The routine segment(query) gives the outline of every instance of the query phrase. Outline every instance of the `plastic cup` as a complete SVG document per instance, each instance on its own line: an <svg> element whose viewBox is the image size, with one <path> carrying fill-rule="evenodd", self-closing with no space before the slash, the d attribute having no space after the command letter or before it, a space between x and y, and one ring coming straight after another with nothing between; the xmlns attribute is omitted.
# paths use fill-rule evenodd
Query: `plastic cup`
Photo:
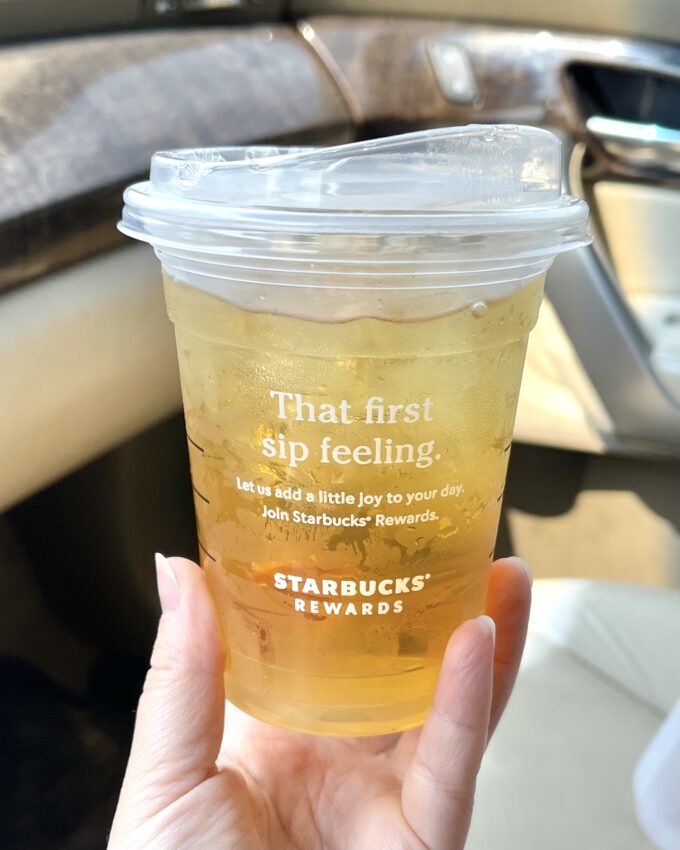
<svg viewBox="0 0 680 850"><path fill-rule="evenodd" d="M527 338L537 318L546 271L557 253L587 243L585 202L561 194L560 141L545 130L512 126L472 126L433 130L325 149L225 148L163 152L153 156L150 180L127 189L121 231L152 244L162 264L168 312L175 325L202 563L220 615L227 650L226 689L228 699L253 716L290 729L322 734L355 735L385 733L420 725L429 709L446 642L458 623L483 611L499 516Z"/></svg>

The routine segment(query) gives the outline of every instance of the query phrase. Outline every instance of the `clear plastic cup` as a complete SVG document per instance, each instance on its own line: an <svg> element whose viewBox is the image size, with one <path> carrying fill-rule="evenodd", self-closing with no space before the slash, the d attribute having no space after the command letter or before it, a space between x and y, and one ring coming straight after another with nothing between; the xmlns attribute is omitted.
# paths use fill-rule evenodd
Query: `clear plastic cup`
<svg viewBox="0 0 680 850"><path fill-rule="evenodd" d="M150 180L127 189L121 231L152 244L162 264L168 310L176 331L202 563L219 612L228 653L226 685L228 699L253 716L287 728L321 734L353 735L386 733L422 724L431 702L445 644L458 623L483 611L499 516L527 338L537 318L546 272L556 253L588 243L586 203L561 194L560 141L545 130L513 126L472 126L432 130L326 149L224 148L164 152L153 156Z"/></svg>

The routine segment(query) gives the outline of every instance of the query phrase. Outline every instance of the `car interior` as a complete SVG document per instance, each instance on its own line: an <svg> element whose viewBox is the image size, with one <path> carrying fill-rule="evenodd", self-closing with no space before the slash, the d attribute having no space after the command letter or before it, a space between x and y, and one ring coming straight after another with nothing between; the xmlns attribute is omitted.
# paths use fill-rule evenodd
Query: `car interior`
<svg viewBox="0 0 680 850"><path fill-rule="evenodd" d="M530 639L517 691L484 762L468 847L473 850L556 849L645 850L656 846L636 818L632 778L635 764L680 694L680 9L674 0L614 0L532 3L525 0L129 0L112 2L4 0L0 3L0 465L0 693L3 762L0 844L7 850L82 850L106 845L159 612L152 567L154 551L197 559L193 502L174 340L154 251L118 233L123 187L147 176L152 153L169 148L266 143L323 146L427 128L486 123L526 124L550 129L562 140L565 190L588 201L593 244L555 259L537 326L530 336L496 553L524 557L536 577Z"/></svg>

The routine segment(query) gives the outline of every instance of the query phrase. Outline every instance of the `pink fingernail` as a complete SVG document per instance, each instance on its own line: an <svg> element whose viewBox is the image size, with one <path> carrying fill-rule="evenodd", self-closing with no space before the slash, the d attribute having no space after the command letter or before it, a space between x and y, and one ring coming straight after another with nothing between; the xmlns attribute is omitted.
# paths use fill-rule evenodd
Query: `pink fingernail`
<svg viewBox="0 0 680 850"><path fill-rule="evenodd" d="M495 640L496 629L496 625L493 619L487 615L481 615L477 618L477 622L478 622L487 629Z"/></svg>
<svg viewBox="0 0 680 850"><path fill-rule="evenodd" d="M180 604L181 598L179 584L171 563L166 557L159 553L155 553L155 558L157 577L157 586L162 612L167 613L177 610Z"/></svg>

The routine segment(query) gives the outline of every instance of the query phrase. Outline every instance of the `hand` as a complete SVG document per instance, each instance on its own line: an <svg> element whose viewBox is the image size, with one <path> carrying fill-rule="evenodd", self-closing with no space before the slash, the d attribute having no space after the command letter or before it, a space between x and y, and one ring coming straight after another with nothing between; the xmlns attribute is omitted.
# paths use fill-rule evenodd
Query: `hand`
<svg viewBox="0 0 680 850"><path fill-rule="evenodd" d="M225 702L222 677L223 655L216 617L201 570L188 560L158 558L158 583L163 613L137 717L131 753L110 837L109 850L357 850L462 850L469 828L476 777L487 742L510 696L524 644L530 601L530 578L519 559L498 560L492 568L486 616L463 624L454 633L447 648L432 709L424 727L398 735L350 739L324 738L288 732L252 719Z"/></svg>

